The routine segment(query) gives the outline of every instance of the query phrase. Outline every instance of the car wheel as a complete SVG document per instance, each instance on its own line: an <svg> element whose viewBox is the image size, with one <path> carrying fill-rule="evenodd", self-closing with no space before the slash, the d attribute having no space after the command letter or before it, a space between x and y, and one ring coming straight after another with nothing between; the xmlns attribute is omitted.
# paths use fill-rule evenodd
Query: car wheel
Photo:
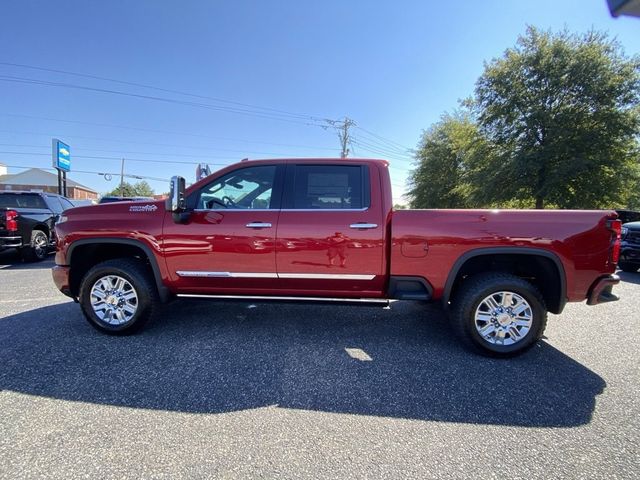
<svg viewBox="0 0 640 480"><path fill-rule="evenodd" d="M618 266L623 272L632 273L636 273L638 269L638 265L625 262L619 262Z"/></svg>
<svg viewBox="0 0 640 480"><path fill-rule="evenodd" d="M22 250L23 259L30 262L43 261L46 257L48 252L49 242L46 233L40 230L32 230L30 245Z"/></svg>
<svg viewBox="0 0 640 480"><path fill-rule="evenodd" d="M499 273L489 273L472 277L464 282L454 299L451 312L451 318L454 330L466 346L477 352L485 355L503 357L515 356L529 349L541 338L547 323L547 312L543 298L538 289L528 282L514 275Z"/></svg>
<svg viewBox="0 0 640 480"><path fill-rule="evenodd" d="M101 263L95 266L88 271L81 282L79 300L84 316L95 329L110 334L119 335L135 333L140 330L153 314L154 308L158 303L158 297L157 290L151 275L141 262L134 259L113 259Z"/></svg>

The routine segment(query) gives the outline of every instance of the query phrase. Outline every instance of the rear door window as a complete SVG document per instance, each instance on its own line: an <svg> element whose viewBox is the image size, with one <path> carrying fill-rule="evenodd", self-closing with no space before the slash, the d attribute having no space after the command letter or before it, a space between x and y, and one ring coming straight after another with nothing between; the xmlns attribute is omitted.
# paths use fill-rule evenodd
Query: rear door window
<svg viewBox="0 0 640 480"><path fill-rule="evenodd" d="M368 168L362 165L296 165L293 174L293 193L289 199L287 208L298 209L316 209L320 210L331 209L365 209L369 207L369 191Z"/></svg>

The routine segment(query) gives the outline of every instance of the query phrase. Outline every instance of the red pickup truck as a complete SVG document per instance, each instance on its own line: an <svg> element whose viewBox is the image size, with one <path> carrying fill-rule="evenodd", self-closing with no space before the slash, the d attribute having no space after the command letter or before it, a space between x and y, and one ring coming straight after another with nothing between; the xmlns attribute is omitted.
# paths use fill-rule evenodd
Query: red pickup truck
<svg viewBox="0 0 640 480"><path fill-rule="evenodd" d="M489 355L508 356L527 350L543 335L548 312L561 313L567 301L585 301L590 305L615 300L611 287L620 281L614 273L620 250L620 223L614 211L419 210L393 210L388 163L382 160L354 159L287 159L244 161L227 167L185 189L182 177L173 177L170 198L165 201L107 204L67 210L56 226L58 243L53 278L60 291L78 301L89 323L105 333L122 334L139 330L161 303L177 296L277 300L350 302L367 305L399 299L442 302L449 314L453 328L467 345Z"/></svg>

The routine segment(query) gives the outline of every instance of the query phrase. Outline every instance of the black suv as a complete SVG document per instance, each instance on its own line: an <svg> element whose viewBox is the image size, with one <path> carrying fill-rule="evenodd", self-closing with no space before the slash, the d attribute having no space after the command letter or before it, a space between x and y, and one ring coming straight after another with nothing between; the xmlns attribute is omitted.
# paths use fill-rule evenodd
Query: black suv
<svg viewBox="0 0 640 480"><path fill-rule="evenodd" d="M63 196L45 192L0 191L0 251L9 248L14 248L19 250L26 261L36 261L43 260L51 249L55 247L55 232L53 227L61 214L66 210L75 206Z"/></svg>
<svg viewBox="0 0 640 480"><path fill-rule="evenodd" d="M637 221L623 224L622 231L621 252L618 267L625 272L636 272L640 266L640 221Z"/></svg>

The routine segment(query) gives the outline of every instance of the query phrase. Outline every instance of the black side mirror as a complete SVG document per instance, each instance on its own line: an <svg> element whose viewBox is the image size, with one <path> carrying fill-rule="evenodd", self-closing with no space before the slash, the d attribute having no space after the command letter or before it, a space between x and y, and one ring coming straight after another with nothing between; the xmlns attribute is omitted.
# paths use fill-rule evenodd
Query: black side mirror
<svg viewBox="0 0 640 480"><path fill-rule="evenodd" d="M168 211L172 212L173 216L174 222L179 223L185 223L188 217L188 213L186 211L186 200L184 195L185 191L185 178L178 176L171 177L170 191L166 207Z"/></svg>

